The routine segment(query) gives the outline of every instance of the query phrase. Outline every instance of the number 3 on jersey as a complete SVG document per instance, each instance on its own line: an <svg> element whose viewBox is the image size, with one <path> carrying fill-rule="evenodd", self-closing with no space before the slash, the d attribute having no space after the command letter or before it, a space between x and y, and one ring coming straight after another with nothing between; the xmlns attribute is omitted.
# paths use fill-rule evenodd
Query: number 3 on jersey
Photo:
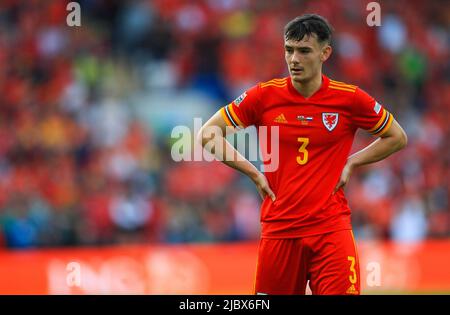
<svg viewBox="0 0 450 315"><path fill-rule="evenodd" d="M303 165L307 163L308 161L308 152L306 149L306 148L309 143L309 138L299 137L298 137L297 141L301 143L299 150L300 155L296 158L298 164Z"/></svg>

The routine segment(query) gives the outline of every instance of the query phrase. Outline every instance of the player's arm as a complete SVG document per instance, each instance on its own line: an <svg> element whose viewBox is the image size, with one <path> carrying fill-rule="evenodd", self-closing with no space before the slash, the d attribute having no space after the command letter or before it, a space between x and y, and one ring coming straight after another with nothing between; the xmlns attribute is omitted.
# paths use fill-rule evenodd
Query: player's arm
<svg viewBox="0 0 450 315"><path fill-rule="evenodd" d="M363 149L355 153L349 157L341 175L340 179L333 192L334 193L340 188L344 186L348 181L353 170L360 166L372 163L382 160L405 147L407 143L407 136L405 132L395 119L393 119L392 123L388 130L382 134L379 138Z"/></svg>
<svg viewBox="0 0 450 315"><path fill-rule="evenodd" d="M275 196L269 186L266 178L259 170L236 150L226 139L226 135L234 133L235 129L228 126L220 109L202 126L197 135L197 141L201 143L203 148L204 148L213 154L218 160L231 167L247 175L256 185L258 191L263 199L268 195L274 202Z"/></svg>

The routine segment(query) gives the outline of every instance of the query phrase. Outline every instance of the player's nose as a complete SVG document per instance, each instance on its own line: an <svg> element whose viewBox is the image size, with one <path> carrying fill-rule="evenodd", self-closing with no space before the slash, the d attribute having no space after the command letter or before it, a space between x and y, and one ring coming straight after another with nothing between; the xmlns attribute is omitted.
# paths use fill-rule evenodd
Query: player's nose
<svg viewBox="0 0 450 315"><path fill-rule="evenodd" d="M291 55L291 56L290 60L291 64L298 65L300 60L300 54L298 52L294 51Z"/></svg>

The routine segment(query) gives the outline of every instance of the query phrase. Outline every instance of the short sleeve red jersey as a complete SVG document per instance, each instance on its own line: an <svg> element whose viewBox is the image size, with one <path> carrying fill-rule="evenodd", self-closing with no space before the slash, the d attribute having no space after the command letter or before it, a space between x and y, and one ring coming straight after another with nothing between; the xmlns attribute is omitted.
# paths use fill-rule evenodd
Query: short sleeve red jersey
<svg viewBox="0 0 450 315"><path fill-rule="evenodd" d="M356 86L332 80L323 75L321 88L309 98L304 98L293 86L290 78L275 79L252 87L231 103L220 110L225 120L231 126L243 128L254 124L259 130L262 126L267 126L267 134L270 140L273 132L272 126L278 126L279 142L278 168L274 171L264 173L277 198L274 202L268 197L263 201L261 208L262 238L296 238L351 228L350 210L342 189L333 195L333 190L338 181L349 154L356 130L361 127L378 137L388 130L394 117L380 104L365 92ZM268 155L264 156L265 152L271 152L270 141L260 141L264 164L270 163Z"/></svg>

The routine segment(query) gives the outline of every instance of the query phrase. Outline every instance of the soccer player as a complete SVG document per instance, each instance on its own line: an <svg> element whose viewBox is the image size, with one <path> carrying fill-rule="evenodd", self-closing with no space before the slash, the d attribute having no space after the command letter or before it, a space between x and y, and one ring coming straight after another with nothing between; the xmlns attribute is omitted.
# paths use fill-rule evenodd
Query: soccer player
<svg viewBox="0 0 450 315"><path fill-rule="evenodd" d="M234 101L221 109L207 121L198 133L198 139L204 146L209 142L213 144L211 150L220 160L251 178L263 199L261 207L261 238L259 246L254 294L304 294L308 279L312 294L360 295L360 280L359 261L351 226L350 211L343 189L356 167L379 161L406 146L407 140L405 132L386 108L357 86L333 80L322 74L322 65L330 56L333 50L330 45L332 28L325 18L315 14L307 14L292 20L285 26L284 33L285 58L290 76L257 84L249 89ZM224 136L228 126L238 129L250 126L268 126L268 137L272 136L270 126L279 126L279 167L275 171L262 173L256 167L243 157L220 135L206 136L205 129L211 126L220 127ZM349 156L355 133L360 127L378 138L362 150ZM225 150L233 150L234 160L225 160Z"/></svg>

